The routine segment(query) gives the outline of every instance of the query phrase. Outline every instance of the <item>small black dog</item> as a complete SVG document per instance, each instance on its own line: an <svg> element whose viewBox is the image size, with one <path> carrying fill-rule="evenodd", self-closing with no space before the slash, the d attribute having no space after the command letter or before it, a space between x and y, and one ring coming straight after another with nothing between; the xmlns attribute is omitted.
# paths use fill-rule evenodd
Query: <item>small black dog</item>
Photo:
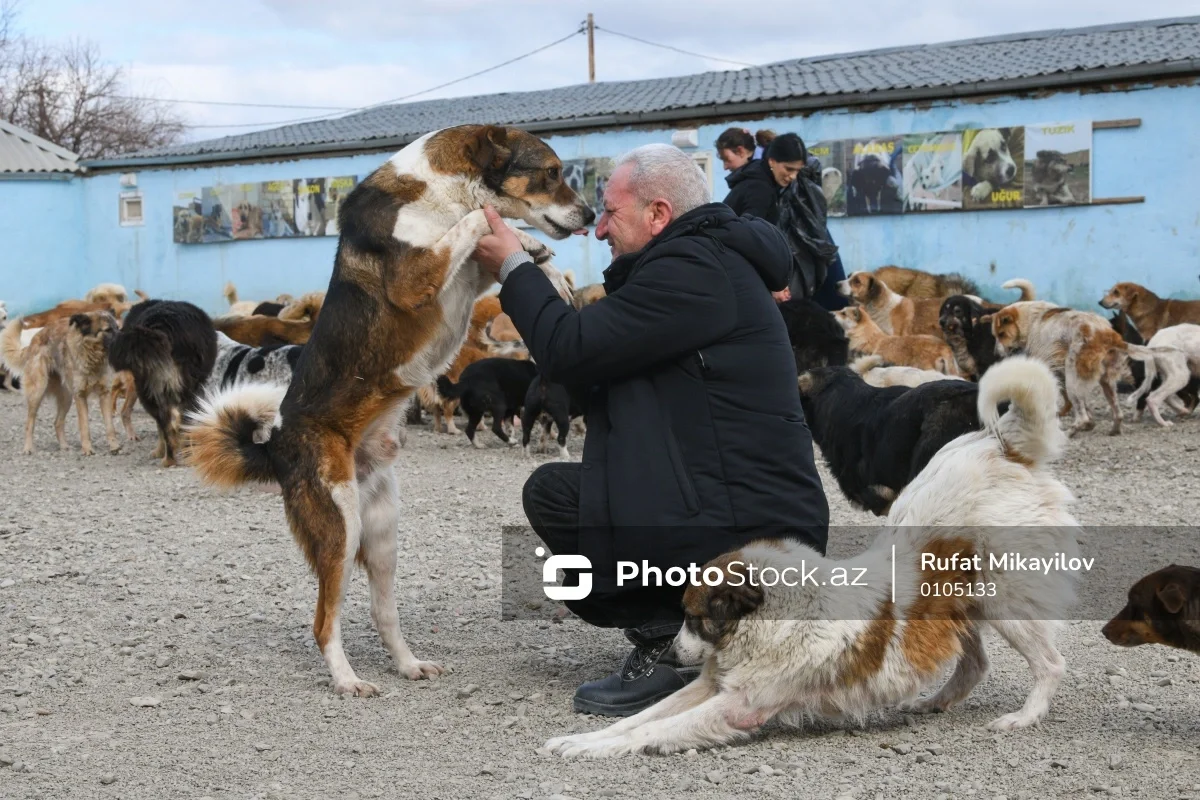
<svg viewBox="0 0 1200 800"><path fill-rule="evenodd" d="M1130 647L1146 644L1160 644L1200 653L1200 568L1172 564L1137 581L1129 590L1127 604L1102 630L1103 635L1114 644Z"/></svg>
<svg viewBox="0 0 1200 800"><path fill-rule="evenodd" d="M253 315L258 315L278 317L280 312L286 305L271 301L264 301L254 308Z"/></svg>
<svg viewBox="0 0 1200 800"><path fill-rule="evenodd" d="M211 320L201 309L187 302L155 300L144 300L131 308L109 349L108 357L113 369L130 371L134 377L139 400L155 420L159 431L159 442L155 452L166 468L175 465L183 416L195 407L201 391L214 366L217 354L217 336Z"/></svg>
<svg viewBox="0 0 1200 800"><path fill-rule="evenodd" d="M1127 343L1137 345L1145 345L1146 342L1123 311L1118 311L1109 319L1113 329L1118 332ZM1193 376L1185 387L1175 394L1190 409L1195 409L1200 402L1200 379ZM1130 358L1128 364L1133 380L1132 385L1118 383L1118 391L1125 393L1133 392L1144 381L1145 371L1143 363ZM1149 392L1139 398L1137 408L1139 412L1144 410ZM1157 375L1151 385L1151 389L1157 388L1161 383L1162 377Z"/></svg>
<svg viewBox="0 0 1200 800"><path fill-rule="evenodd" d="M456 384L444 375L437 378L438 393L445 399L457 399L469 418L465 433L473 445L482 449L483 444L475 438L476 430L485 413L492 413L492 430L505 444L515 445L503 428L503 421L511 421L519 413L531 383L537 374L537 368L532 361L503 358L486 358L466 366Z"/></svg>
<svg viewBox="0 0 1200 800"><path fill-rule="evenodd" d="M798 378L804 413L815 440L840 487L851 503L880 516L886 515L894 499L942 447L959 436L982 428L977 411L978 385L969 382L952 380L930 382L916 387L872 387L846 366L811 369Z"/></svg>
<svg viewBox="0 0 1200 800"><path fill-rule="evenodd" d="M1001 357L996 354L996 343L992 330L990 314L993 310L964 295L953 295L944 301L939 310L939 323L946 341L951 347L960 371L963 375L977 381Z"/></svg>
<svg viewBox="0 0 1200 800"><path fill-rule="evenodd" d="M833 315L813 300L804 298L793 298L777 305L785 322L794 355L798 373L818 367L847 365L849 348L847 338L844 330Z"/></svg>
<svg viewBox="0 0 1200 800"><path fill-rule="evenodd" d="M566 459L570 457L566 444L571 420L584 414L584 406L566 386L548 381L539 374L531 382L526 394L521 418L522 422L522 444L524 453L529 456L529 444L533 429L541 416L545 438L548 435L552 424L557 427L557 441L561 458Z"/></svg>

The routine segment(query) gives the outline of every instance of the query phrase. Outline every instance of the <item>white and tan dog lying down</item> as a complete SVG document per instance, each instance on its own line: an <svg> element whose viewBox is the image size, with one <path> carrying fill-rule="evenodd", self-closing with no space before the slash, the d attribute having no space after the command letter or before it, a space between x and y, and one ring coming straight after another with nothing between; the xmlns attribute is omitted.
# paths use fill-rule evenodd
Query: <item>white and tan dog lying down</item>
<svg viewBox="0 0 1200 800"><path fill-rule="evenodd" d="M965 381L966 379L957 375L948 375L935 370L921 369L914 367L889 365L880 355L865 355L850 363L849 368L861 377L869 385L881 388L893 386L905 386L911 388L930 382L944 380L956 380Z"/></svg>
<svg viewBox="0 0 1200 800"><path fill-rule="evenodd" d="M1027 572L991 569L989 555L1016 551L1026 557L1078 559L1071 493L1046 467L1061 454L1066 439L1057 422L1058 385L1047 366L1019 355L992 366L980 382L978 410L985 429L962 436L945 445L891 506L886 529L865 553L841 562L826 558L810 548L791 541L764 540L709 562L724 581L689 586L683 598L686 620L674 644L681 662L704 664L697 680L650 708L600 731L550 739L545 748L559 755L598 758L631 753L669 753L733 743L747 738L770 720L798 723L814 717L861 719L878 708L912 701L950 665L956 665L952 677L931 697L911 704L915 711L946 710L965 699L988 671L981 628L986 622L1028 661L1034 684L1022 707L989 723L994 731L1034 726L1047 712L1066 665L1054 642L1055 621L1074 600L1076 571ZM751 586L749 566L792 571L791 587L765 579ZM1004 416L997 416L997 404L1011 402ZM851 585L836 586L838 570ZM892 547L895 551L895 586L892 582Z"/></svg>

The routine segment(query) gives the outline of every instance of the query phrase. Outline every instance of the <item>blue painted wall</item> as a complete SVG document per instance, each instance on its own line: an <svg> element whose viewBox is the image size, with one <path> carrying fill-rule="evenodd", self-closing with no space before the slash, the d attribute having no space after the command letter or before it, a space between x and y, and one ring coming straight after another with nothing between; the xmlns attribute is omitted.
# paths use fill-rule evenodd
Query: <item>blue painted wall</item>
<svg viewBox="0 0 1200 800"><path fill-rule="evenodd" d="M83 192L84 180L0 180L0 300L6 301L10 317L51 307L62 299L80 296L86 289L80 290L86 261ZM111 222L117 223L115 206Z"/></svg>
<svg viewBox="0 0 1200 800"><path fill-rule="evenodd" d="M937 272L958 271L978 281L987 295L1006 297L998 286L1010 277L1030 277L1046 299L1089 308L1117 280L1138 280L1163 296L1200 297L1200 207L1195 198L1200 172L1200 150L1179 144L1200 124L1200 85L1105 93L1066 92L1038 98L944 103L861 112L847 111L704 126L699 131L700 148L711 153L716 135L728 125L799 132L806 141L1061 121L1142 118L1139 128L1096 131L1093 138L1093 196L1098 197L1145 195L1145 204L957 213L831 220L848 271L893 263ZM107 174L62 184L0 183L0 202L21 212L0 215L0 231L10 245L0 289L11 308L44 307L60 297L77 296L101 281L116 281L160 297L188 299L215 313L226 307L220 292L227 279L235 281L243 299L262 299L326 287L337 242L334 238L249 241L203 245L177 245L172 242L171 209L176 192L217 184L368 173L387 159L387 154L370 155L193 169L145 170L137 175L146 215L145 226L122 228L118 223L119 175ZM612 131L547 139L563 159L619 155L642 143L670 141L671 129ZM574 270L578 284L598 281L610 257L605 243L575 237L555 244L557 266ZM725 195L724 174L713 152L714 196Z"/></svg>

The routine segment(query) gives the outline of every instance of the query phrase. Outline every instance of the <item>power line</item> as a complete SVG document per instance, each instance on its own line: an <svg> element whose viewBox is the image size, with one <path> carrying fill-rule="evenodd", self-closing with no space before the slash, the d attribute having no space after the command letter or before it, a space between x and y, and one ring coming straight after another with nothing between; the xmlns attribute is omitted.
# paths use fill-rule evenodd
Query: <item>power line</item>
<svg viewBox="0 0 1200 800"><path fill-rule="evenodd" d="M345 110L351 113L355 113L404 101L445 88L496 70L539 53L584 33L582 24L578 29L563 37L540 47L490 67L423 90L369 105ZM189 128L242 128L280 125L328 119L336 115L326 114L295 119L224 125L190 125Z"/></svg>
<svg viewBox="0 0 1200 800"><path fill-rule="evenodd" d="M753 67L758 65L702 54L686 50L673 46L659 43L611 30L596 24L594 29L616 36L652 46L677 52L683 54L710 60L733 64L745 67Z"/></svg>

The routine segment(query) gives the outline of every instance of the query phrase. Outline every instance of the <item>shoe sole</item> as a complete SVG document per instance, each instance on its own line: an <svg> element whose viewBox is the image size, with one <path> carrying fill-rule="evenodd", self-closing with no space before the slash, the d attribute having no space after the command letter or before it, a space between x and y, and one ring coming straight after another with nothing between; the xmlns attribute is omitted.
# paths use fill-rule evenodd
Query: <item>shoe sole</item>
<svg viewBox="0 0 1200 800"><path fill-rule="evenodd" d="M581 699L577 697L573 699L573 708L575 712L608 717L628 717L639 713L675 693L678 689L658 694L649 699L636 704L623 704L617 705L600 703Z"/></svg>

